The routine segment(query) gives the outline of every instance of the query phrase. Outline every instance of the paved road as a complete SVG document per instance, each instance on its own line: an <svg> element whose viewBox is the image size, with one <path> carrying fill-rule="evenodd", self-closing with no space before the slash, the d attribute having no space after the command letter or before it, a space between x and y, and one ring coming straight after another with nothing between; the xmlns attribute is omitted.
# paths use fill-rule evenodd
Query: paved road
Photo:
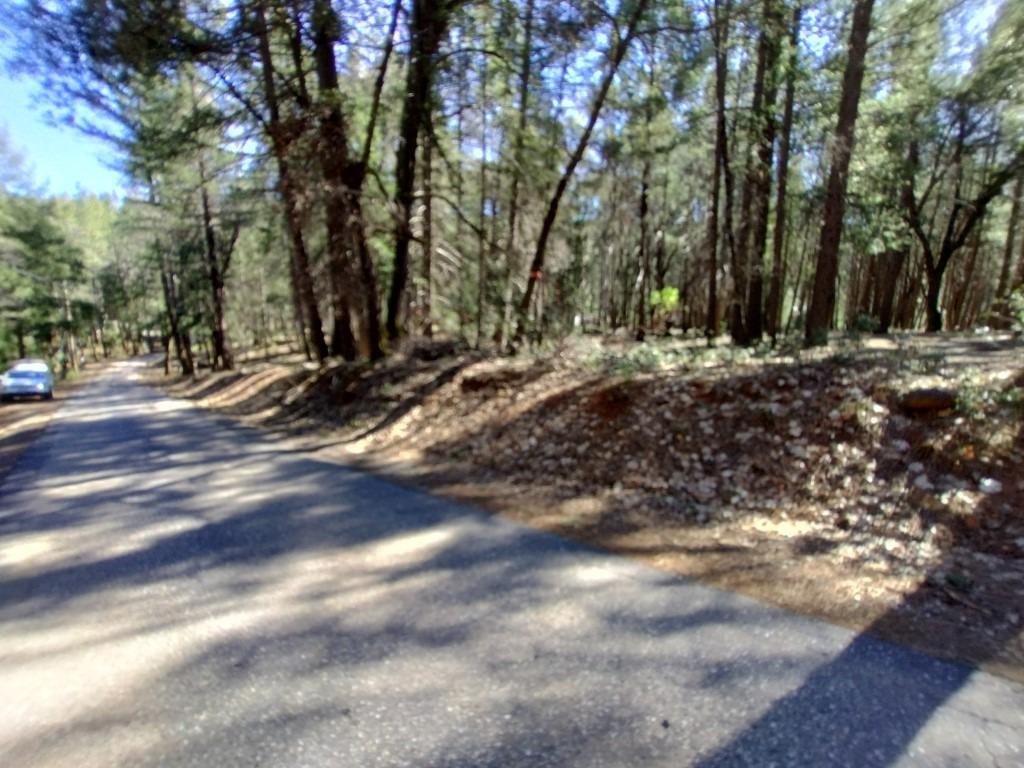
<svg viewBox="0 0 1024 768"><path fill-rule="evenodd" d="M685 581L289 450L281 443L221 421L132 382L134 367L125 363L75 395L7 479L0 496L0 761L2 767L299 766L385 767L849 765L1024 766L1024 687Z"/></svg>

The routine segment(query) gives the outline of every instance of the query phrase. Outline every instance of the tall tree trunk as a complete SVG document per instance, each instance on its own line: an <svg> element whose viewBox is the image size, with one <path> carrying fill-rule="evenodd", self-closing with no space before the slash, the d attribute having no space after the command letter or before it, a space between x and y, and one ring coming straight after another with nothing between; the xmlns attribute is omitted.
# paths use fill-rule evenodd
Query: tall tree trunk
<svg viewBox="0 0 1024 768"><path fill-rule="evenodd" d="M776 128L775 108L778 80L778 62L783 26L777 0L763 0L762 30L758 53L759 67L763 69L762 84L762 98L758 99L755 92L753 115L755 122L756 158L751 179L753 203L751 212L749 252L749 284L744 322L745 344L760 342L764 328L764 257L770 208L773 156Z"/></svg>
<svg viewBox="0 0 1024 768"><path fill-rule="evenodd" d="M261 1L255 5L258 41L262 72L264 96L269 114L269 119L265 125L278 170L277 186L282 202L286 227L291 242L296 288L311 342L318 361L322 363L329 355L314 288L308 253L303 232L303 218L295 188L288 156L291 140L291 132L282 125L264 5Z"/></svg>
<svg viewBox="0 0 1024 768"><path fill-rule="evenodd" d="M488 70L486 54L481 59L479 76L480 80L480 119L481 123L480 140L481 152L479 174L479 192L477 244L477 283L474 348L479 349L482 341L487 273L487 259L486 208L488 196L488 176L487 172L488 160Z"/></svg>
<svg viewBox="0 0 1024 768"><path fill-rule="evenodd" d="M888 334L893 322L895 298L900 275L906 262L909 250L906 246L897 250L887 251L882 258L882 277L879 282L879 289L880 295L877 314L879 322L878 334Z"/></svg>
<svg viewBox="0 0 1024 768"><path fill-rule="evenodd" d="M513 145L512 177L510 182L509 203L509 212L506 242L506 257L503 293L503 313L498 342L499 348L503 345L509 333L513 312L513 274L519 267L519 262L516 239L516 231L519 208L519 190L523 170L525 141L527 126L527 115L532 66L532 43L535 0L526 0L523 44L520 55L518 94L518 111L516 133Z"/></svg>
<svg viewBox="0 0 1024 768"><path fill-rule="evenodd" d="M739 235L733 262L733 295L730 304L729 327L733 342L745 346L752 341L749 333L747 313L752 264L755 197L759 196L760 183L758 177L761 170L760 155L762 114L768 59L768 41L771 35L768 20L770 0L762 0L761 22L756 55L756 62L747 132L750 136L746 158L744 179L741 194ZM755 160L755 146L757 151Z"/></svg>
<svg viewBox="0 0 1024 768"><path fill-rule="evenodd" d="M713 161L711 198L709 208L707 236L709 284L705 332L708 345L712 345L718 334L718 269L719 215L722 173L726 162L727 122L725 107L726 86L728 74L727 70L730 0L714 0L713 36L715 55L715 143Z"/></svg>
<svg viewBox="0 0 1024 768"><path fill-rule="evenodd" d="M297 291L300 301L313 350L319 363L327 359L329 352L323 329L323 324L314 287L308 251L306 246L302 218L292 181L289 165L283 154L278 160L278 185L283 202L286 227L292 246Z"/></svg>
<svg viewBox="0 0 1024 768"><path fill-rule="evenodd" d="M642 337L644 329L649 323L648 311L650 307L651 263L648 234L649 190L650 184L651 162L648 156L643 163L639 201L639 236L638 251L639 287L636 318L638 336Z"/></svg>
<svg viewBox="0 0 1024 768"><path fill-rule="evenodd" d="M643 154L640 194L638 203L639 235L638 249L639 283L639 291L637 313L637 338L643 338L645 328L653 325L653 310L651 302L652 270L650 240L649 236L650 182L652 169L651 148L651 123L654 117L651 100L655 85L655 62L652 54L648 74L647 92L644 99ZM655 48L656 42L653 36L649 39L651 48Z"/></svg>
<svg viewBox="0 0 1024 768"><path fill-rule="evenodd" d="M190 346L185 345L180 321L179 302L175 285L174 273L167 265L165 257L161 251L161 244L157 241L154 246L158 254L160 265L160 273L165 305L165 310L178 361L183 375L192 376L196 370L191 354Z"/></svg>
<svg viewBox="0 0 1024 768"><path fill-rule="evenodd" d="M303 352L307 361L312 361L314 357L313 349L306 332L305 315L299 282L298 271L293 252L289 261L289 266L293 321L295 333L302 346Z"/></svg>
<svg viewBox="0 0 1024 768"><path fill-rule="evenodd" d="M205 164L200 153L198 164L200 180L200 192L201 212L207 268L211 294L211 334L213 349L211 364L214 369L229 370L233 368L233 360L226 336L224 315L225 297L225 270L221 260L221 250L214 225L207 184Z"/></svg>
<svg viewBox="0 0 1024 768"><path fill-rule="evenodd" d="M856 0L854 8L836 130L831 149L831 159L812 295L805 330L805 341L809 346L827 343L827 334L832 325L835 306L835 293L839 262L839 247L842 234L848 172L855 139L855 129L865 68L865 61L874 0Z"/></svg>
<svg viewBox="0 0 1024 768"><path fill-rule="evenodd" d="M341 106L341 95L333 46L340 33L340 24L329 0L316 0L313 13L314 51L318 83L321 95L319 156L326 192L327 251L336 293L335 326L341 335L337 350L346 359L356 358L356 347L348 316L352 308L358 307L361 343L365 354L372 360L381 357L376 281L367 245L359 196L365 171L359 163L349 159L348 130ZM353 291L357 278L361 292Z"/></svg>
<svg viewBox="0 0 1024 768"><path fill-rule="evenodd" d="M1024 237L1022 237L1018 259L1016 273L1015 277L1011 283L1011 292L1023 287L1024 287Z"/></svg>
<svg viewBox="0 0 1024 768"><path fill-rule="evenodd" d="M1005 298L1009 290L1015 240L1019 222L1022 203L1022 197L1024 197L1024 172L1018 174L1013 189L1010 217L1007 228L1007 232L996 295L1000 299Z"/></svg>
<svg viewBox="0 0 1024 768"><path fill-rule="evenodd" d="M519 316L514 341L519 342L525 333L525 324L537 284L542 274L548 241L556 219L561 200L587 147L609 90L621 63L636 33L637 27L646 9L648 0L637 0L625 30L609 52L607 68L591 106L586 126L557 184L549 203L542 224L530 269L526 289L519 306Z"/></svg>
<svg viewBox="0 0 1024 768"><path fill-rule="evenodd" d="M926 320L926 331L930 333L940 332L943 328L943 317L940 307L941 290L943 274L935 269L926 269L926 277L927 281L925 302Z"/></svg>
<svg viewBox="0 0 1024 768"><path fill-rule="evenodd" d="M432 161L433 149L433 137L428 135L423 148L423 188L424 204L422 246L422 270L421 274L422 284L419 306L421 315L421 328L423 335L429 338L433 336L432 309L432 286L433 218L432 214L433 204L433 165Z"/></svg>
<svg viewBox="0 0 1024 768"><path fill-rule="evenodd" d="M787 193L795 94L796 71L799 63L799 47L802 6L801 0L797 0L794 8L789 39L789 53L786 71L786 82L777 171L777 180L772 252L772 271L766 311L768 332L775 344L781 320L785 272L785 236L787 225Z"/></svg>
<svg viewBox="0 0 1024 768"><path fill-rule="evenodd" d="M395 249L392 281L388 295L386 328L389 338L396 339L401 335L403 299L408 278L409 248L411 239L410 222L414 193L417 143L425 116L430 107L430 95L436 55L447 28L449 8L446 0L413 0L409 24L410 60L407 72L405 95L399 131L399 142L396 154L395 229Z"/></svg>
<svg viewBox="0 0 1024 768"><path fill-rule="evenodd" d="M1013 189L1010 217L1008 222L1006 238L995 297L995 301L992 307L989 319L989 325L999 329L1005 329L1009 327L1010 321L1007 298L1012 286L1011 280L1013 269L1014 245L1019 224L1022 201L1024 194L1024 172L1018 174ZM1022 266L1024 266L1024 255L1022 255Z"/></svg>
<svg viewBox="0 0 1024 768"><path fill-rule="evenodd" d="M469 91L467 69L468 54L464 52L455 53L456 69L456 81L460 97L456 114L455 137L456 157L453 184L455 190L456 208L459 212L465 210L465 189L463 167L465 133L464 124L464 111L467 105L462 100ZM458 330L460 338L466 339L468 335L466 330L469 314L469 301L465 286L465 281L459 280L457 309L458 315ZM455 250L458 255L459 267L464 264L464 252L465 224L463 216L459 215L456 219L455 242Z"/></svg>
<svg viewBox="0 0 1024 768"><path fill-rule="evenodd" d="M980 253L982 240L982 230L979 226L975 228L964 269L956 287L949 291L946 310L951 328L960 329L965 327L964 320L969 311L969 300L972 290Z"/></svg>

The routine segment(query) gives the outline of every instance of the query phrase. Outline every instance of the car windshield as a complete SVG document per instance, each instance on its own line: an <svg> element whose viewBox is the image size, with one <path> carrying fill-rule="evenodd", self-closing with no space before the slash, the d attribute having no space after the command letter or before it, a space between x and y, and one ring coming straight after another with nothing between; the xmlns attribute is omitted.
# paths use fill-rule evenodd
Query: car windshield
<svg viewBox="0 0 1024 768"><path fill-rule="evenodd" d="M44 372L28 370L20 370L16 369L10 371L6 374L9 378L19 380L43 380L47 377Z"/></svg>

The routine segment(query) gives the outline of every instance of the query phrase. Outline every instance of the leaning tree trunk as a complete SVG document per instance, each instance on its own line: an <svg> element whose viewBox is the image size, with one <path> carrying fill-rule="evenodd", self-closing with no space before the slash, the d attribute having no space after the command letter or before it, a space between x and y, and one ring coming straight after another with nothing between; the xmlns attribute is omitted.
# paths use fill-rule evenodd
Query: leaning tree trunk
<svg viewBox="0 0 1024 768"><path fill-rule="evenodd" d="M828 332L832 325L835 308L835 292L839 261L839 251L845 210L848 173L855 137L855 129L864 74L868 38L871 28L871 17L874 0L856 0L854 8L836 130L831 151L832 155L827 187L812 295L805 328L805 341L808 346L826 344Z"/></svg>
<svg viewBox="0 0 1024 768"><path fill-rule="evenodd" d="M587 124L557 184L549 203L543 220L528 277L527 286L519 306L517 326L514 341L518 343L525 333L527 318L536 288L543 271L547 246L558 212L561 200L585 152L604 103L619 67L636 33L637 27L645 11L648 0L637 0L625 31L609 52L609 64L591 106Z"/></svg>

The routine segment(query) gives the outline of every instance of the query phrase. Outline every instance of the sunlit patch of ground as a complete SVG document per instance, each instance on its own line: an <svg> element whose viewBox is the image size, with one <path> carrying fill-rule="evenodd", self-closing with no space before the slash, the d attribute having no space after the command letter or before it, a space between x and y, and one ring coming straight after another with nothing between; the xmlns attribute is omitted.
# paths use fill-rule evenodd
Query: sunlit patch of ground
<svg viewBox="0 0 1024 768"><path fill-rule="evenodd" d="M296 436L321 456L353 461L539 527L796 610L916 645L939 655L971 661L1024 680L1024 345L1005 336L910 336L864 340L810 353L793 348L772 354L722 347L708 351L700 340L674 339L639 345L619 339L582 338L544 356L502 360L464 353L433 358L401 353L373 368L336 364L323 369L267 360L245 371L179 382L171 390L217 410ZM900 395L921 386L953 389L958 403L954 411L914 419L900 410ZM212 392L229 392L230 406L212 402Z"/></svg>

